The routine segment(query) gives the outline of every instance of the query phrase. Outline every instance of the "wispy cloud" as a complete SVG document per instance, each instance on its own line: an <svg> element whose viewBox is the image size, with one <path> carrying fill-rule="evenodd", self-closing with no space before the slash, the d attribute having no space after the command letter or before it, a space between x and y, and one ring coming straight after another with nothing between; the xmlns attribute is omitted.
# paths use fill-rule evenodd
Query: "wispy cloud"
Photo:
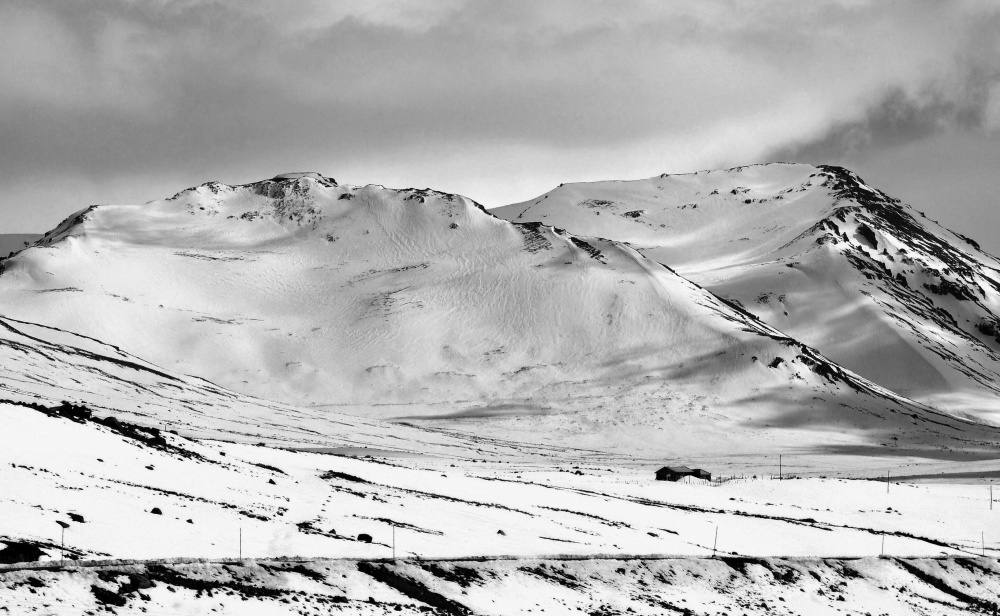
<svg viewBox="0 0 1000 616"><path fill-rule="evenodd" d="M825 123L818 134L805 135L780 146L767 155L773 159L856 163L882 155L887 151L944 134L965 133L995 133L1000 126L1000 56L997 56L997 66L976 62L963 66L960 57L953 72L936 80L927 79L911 90L899 85L888 85L873 101L856 113Z"/></svg>

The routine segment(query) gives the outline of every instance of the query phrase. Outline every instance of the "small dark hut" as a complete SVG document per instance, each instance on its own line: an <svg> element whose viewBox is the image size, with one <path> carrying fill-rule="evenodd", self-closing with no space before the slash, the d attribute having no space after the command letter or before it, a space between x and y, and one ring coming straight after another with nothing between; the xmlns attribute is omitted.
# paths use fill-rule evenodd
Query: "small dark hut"
<svg viewBox="0 0 1000 616"><path fill-rule="evenodd" d="M670 481L675 482L686 476L692 476L700 479L711 480L711 473L703 469L694 469L684 466L675 466L673 467L665 466L655 472L656 480L663 481Z"/></svg>

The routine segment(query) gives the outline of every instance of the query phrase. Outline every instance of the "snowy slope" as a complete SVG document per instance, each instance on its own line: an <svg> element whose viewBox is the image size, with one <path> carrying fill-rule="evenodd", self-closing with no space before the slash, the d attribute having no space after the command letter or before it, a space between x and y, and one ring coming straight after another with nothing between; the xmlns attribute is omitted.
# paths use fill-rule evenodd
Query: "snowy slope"
<svg viewBox="0 0 1000 616"><path fill-rule="evenodd" d="M942 409L996 421L1000 416L1000 263L968 238L954 234L839 167L789 164L770 164L682 175L667 175L640 181L567 184L531 201L498 208L492 212L511 221L539 221L585 235L596 235L626 242L648 258L667 264L683 276L740 305L774 327L815 348L842 365L894 391Z"/></svg>
<svg viewBox="0 0 1000 616"><path fill-rule="evenodd" d="M406 423L391 423L323 409L300 407L262 400L227 390L205 380L168 371L95 339L46 326L0 316L0 403L27 408L34 405L52 409L64 402L89 408L96 419L111 417L136 425L176 434L182 437L349 454L427 455L461 459L489 456L498 459L539 460L600 460L609 457L601 452L502 440L456 430L426 429ZM2 421L7 441L24 443L33 438L46 443L50 430L39 428L36 434L19 434ZM36 462L48 459L44 447L36 451Z"/></svg>
<svg viewBox="0 0 1000 616"><path fill-rule="evenodd" d="M464 197L431 191L344 186L317 174L290 174L240 187L210 183L146 205L94 206L65 221L36 245L1 263L0 296L8 314L91 335L177 372L196 374L235 390L267 398L383 417L481 418L475 428L496 435L598 448L626 447L657 451L775 448L786 442L884 443L893 436L925 445L953 438L982 439L980 429L902 399L827 362L821 355L727 304L625 244L576 236L539 224L512 224L492 216Z"/></svg>
<svg viewBox="0 0 1000 616"><path fill-rule="evenodd" d="M389 450L458 455L483 446L465 438L331 412L323 412L264 401L230 391L202 379L173 373L100 341L50 327L0 316L0 401L8 404L53 407L64 401L86 406L98 417L112 416L143 426L173 430L185 436L299 447L367 447ZM7 426L6 437L22 439L30 435L18 436ZM506 452L502 444L489 448L490 453ZM518 455L527 455L531 449L518 446ZM43 441L49 436L44 429L35 436Z"/></svg>

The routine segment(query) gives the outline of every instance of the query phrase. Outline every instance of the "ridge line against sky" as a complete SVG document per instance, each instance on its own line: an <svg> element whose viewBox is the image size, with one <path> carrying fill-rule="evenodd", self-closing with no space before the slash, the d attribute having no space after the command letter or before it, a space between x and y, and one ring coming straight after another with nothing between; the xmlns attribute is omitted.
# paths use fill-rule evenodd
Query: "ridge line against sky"
<svg viewBox="0 0 1000 616"><path fill-rule="evenodd" d="M764 1L651 2L439 0L435 2L298 0L276 3L250 0L52 1L3 0L0 11L0 158L5 188L0 200L4 233L46 231L71 212L93 203L142 203L212 179L236 185L292 170L315 170L352 184L430 187L467 195L491 208L530 198L564 182L637 178L777 160L848 166L870 182L1000 253L1000 217L995 215L1000 163L1000 3L981 1Z"/></svg>

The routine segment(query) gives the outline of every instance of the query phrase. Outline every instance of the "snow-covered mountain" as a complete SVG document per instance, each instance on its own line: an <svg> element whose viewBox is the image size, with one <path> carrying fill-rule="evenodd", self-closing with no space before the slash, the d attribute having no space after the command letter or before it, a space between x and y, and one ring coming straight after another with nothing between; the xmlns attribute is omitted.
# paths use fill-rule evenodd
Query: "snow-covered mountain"
<svg viewBox="0 0 1000 616"><path fill-rule="evenodd" d="M481 418L478 429L584 445L637 445L672 451L706 447L757 448L783 430L819 433L826 442L889 442L891 438L934 443L938 437L977 438L979 428L900 397L827 361L820 353L717 298L658 262L671 260L657 254L647 257L625 243L578 236L543 224L502 221L465 197L427 190L342 185L320 174L296 173L237 187L212 182L148 204L93 206L69 218L33 246L2 262L0 301L8 315L92 336L176 372L195 374L232 389L266 398L384 417ZM785 184L798 173L807 186L829 179L781 167L771 182ZM703 243L727 243L706 232ZM651 239L666 227L649 228Z"/></svg>
<svg viewBox="0 0 1000 616"><path fill-rule="evenodd" d="M969 238L953 233L839 167L792 164L769 164L635 181L565 184L531 201L498 208L492 212L510 221L537 222L621 241L648 258L672 267L682 276L745 308L768 324L817 349L836 362L892 390L935 407L996 421L1000 412L1000 263Z"/></svg>
<svg viewBox="0 0 1000 616"><path fill-rule="evenodd" d="M430 191L344 186L317 174L289 174L243 186L207 184L146 205L88 207L0 266L0 611L159 613L422 613L520 613L540 609L605 613L681 611L768 613L879 607L880 612L989 610L996 595L998 549L982 485L915 485L898 480L930 475L939 480L996 474L1000 429L942 412L866 380L623 242L578 236L545 224L504 222L463 197ZM712 470L715 481L656 482L654 468L673 459ZM779 482L771 475L774 452L784 452L784 479ZM896 483L851 480L882 475L890 468ZM390 424L379 417L419 416Z"/></svg>

